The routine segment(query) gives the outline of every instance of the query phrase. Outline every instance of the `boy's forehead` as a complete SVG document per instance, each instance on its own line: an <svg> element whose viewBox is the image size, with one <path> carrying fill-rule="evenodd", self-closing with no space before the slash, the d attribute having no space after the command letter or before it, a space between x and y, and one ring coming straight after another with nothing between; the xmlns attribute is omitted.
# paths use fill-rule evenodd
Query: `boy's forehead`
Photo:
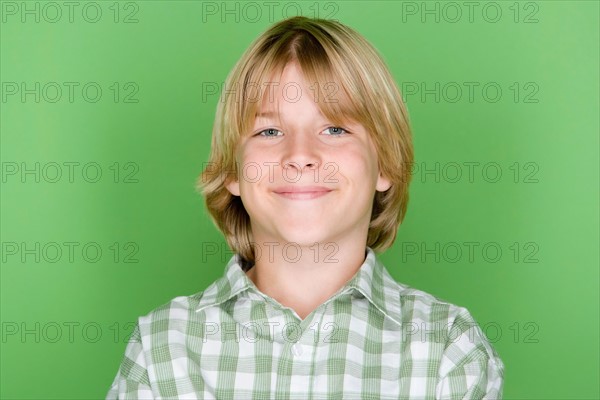
<svg viewBox="0 0 600 400"><path fill-rule="evenodd" d="M357 113L340 80L332 76L327 79L323 76L313 78L314 82L308 86L307 78L301 66L296 62L290 62L282 68L276 68L258 80L259 84L254 86L262 92L255 107L255 112L250 118L255 120L280 120L284 118L293 118L297 112L295 108L303 103L302 107L310 107L314 112L314 116L320 120L330 120L340 124L344 123L348 126L365 126L359 120Z"/></svg>

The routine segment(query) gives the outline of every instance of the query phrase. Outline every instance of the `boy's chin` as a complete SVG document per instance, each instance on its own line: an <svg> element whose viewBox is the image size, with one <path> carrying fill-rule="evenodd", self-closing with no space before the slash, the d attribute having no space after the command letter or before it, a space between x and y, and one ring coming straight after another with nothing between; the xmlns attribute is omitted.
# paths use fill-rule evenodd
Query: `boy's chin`
<svg viewBox="0 0 600 400"><path fill-rule="evenodd" d="M321 227L317 229L313 226L312 228L298 229L283 229L280 233L280 237L285 243L289 243L294 246L309 247L317 243L323 244L327 242L332 242L331 237L326 230Z"/></svg>

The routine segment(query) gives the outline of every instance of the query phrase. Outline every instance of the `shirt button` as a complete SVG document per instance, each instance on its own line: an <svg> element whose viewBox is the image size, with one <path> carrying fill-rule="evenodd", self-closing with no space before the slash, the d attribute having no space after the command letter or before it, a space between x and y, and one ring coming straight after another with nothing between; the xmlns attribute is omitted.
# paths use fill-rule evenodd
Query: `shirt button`
<svg viewBox="0 0 600 400"><path fill-rule="evenodd" d="M292 347L291 349L292 353L294 356L298 356L302 355L303 351L302 347L303 346L298 343L295 343Z"/></svg>

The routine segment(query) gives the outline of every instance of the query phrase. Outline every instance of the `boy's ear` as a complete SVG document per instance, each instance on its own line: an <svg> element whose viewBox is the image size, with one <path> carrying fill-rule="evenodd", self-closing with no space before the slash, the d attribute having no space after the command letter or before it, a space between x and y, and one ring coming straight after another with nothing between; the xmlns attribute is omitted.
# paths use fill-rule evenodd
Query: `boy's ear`
<svg viewBox="0 0 600 400"><path fill-rule="evenodd" d="M232 179L229 179L225 186L230 193L235 196L240 196L240 190L239 181L234 178L230 178Z"/></svg>
<svg viewBox="0 0 600 400"><path fill-rule="evenodd" d="M376 190L380 192L384 192L388 190L391 186L391 182L388 178L384 177L380 171L379 174L376 186Z"/></svg>

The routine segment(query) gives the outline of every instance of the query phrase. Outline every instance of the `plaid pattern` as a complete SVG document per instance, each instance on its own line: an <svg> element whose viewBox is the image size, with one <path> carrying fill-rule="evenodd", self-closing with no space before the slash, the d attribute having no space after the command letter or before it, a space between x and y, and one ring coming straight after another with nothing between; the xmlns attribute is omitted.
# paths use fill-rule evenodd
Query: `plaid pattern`
<svg viewBox="0 0 600 400"><path fill-rule="evenodd" d="M186 297L178 297L139 319L118 372L106 399L303 399L500 399L502 395L504 365L480 328L466 309L443 301L431 295L396 282L378 260L373 250L367 247L367 256L362 266L348 283L302 321L294 311L259 291L242 270L236 254L227 265L224 275L202 292Z"/></svg>

